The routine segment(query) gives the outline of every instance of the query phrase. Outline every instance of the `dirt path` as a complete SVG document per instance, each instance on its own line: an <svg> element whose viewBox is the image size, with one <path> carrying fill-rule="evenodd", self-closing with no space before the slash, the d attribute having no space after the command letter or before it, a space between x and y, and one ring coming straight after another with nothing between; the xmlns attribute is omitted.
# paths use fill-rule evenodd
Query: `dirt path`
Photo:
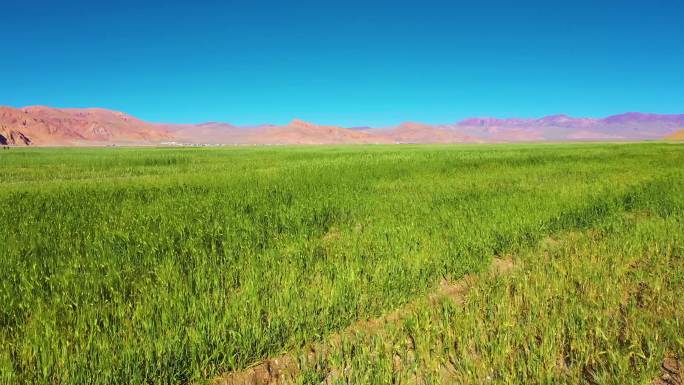
<svg viewBox="0 0 684 385"><path fill-rule="evenodd" d="M654 385L683 385L684 365L681 364L677 358L672 356L665 358L661 367L661 373L660 377L653 381Z"/></svg>
<svg viewBox="0 0 684 385"><path fill-rule="evenodd" d="M344 336L352 334L362 329L365 333L379 333L385 325L402 321L411 310L427 299L429 303L437 304L441 300L447 298L458 304L463 304L468 292L478 279L479 275L467 275L456 281L443 280L435 290L424 297L415 300L381 317L356 322L341 332L328 337L328 343L339 344ZM274 358L268 359L248 369L227 373L214 379L211 383L215 385L269 385L290 383L301 369L299 361L294 354L290 353ZM514 262L510 259L494 258L488 270L489 274L503 274L514 268ZM319 356L326 356L326 348L323 342L310 345L306 350L310 359ZM324 385L330 383L341 374L332 371L323 382Z"/></svg>

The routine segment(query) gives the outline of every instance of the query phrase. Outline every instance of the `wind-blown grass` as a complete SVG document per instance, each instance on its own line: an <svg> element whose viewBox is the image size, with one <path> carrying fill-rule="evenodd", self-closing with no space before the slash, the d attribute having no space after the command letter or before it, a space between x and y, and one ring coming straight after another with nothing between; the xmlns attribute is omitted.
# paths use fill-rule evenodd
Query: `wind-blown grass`
<svg viewBox="0 0 684 385"><path fill-rule="evenodd" d="M0 154L0 373L0 382L16 384L179 384L246 367L259 360L316 341L363 318L381 315L429 291L439 279L483 271L493 256L526 251L551 234L590 229L623 221L619 213L644 211L675 224L681 223L684 146L663 144L603 145L331 147L325 148L149 149L14 149ZM632 240L639 251L648 246L648 237L621 230L621 241ZM681 251L681 239L658 233L668 246Z"/></svg>

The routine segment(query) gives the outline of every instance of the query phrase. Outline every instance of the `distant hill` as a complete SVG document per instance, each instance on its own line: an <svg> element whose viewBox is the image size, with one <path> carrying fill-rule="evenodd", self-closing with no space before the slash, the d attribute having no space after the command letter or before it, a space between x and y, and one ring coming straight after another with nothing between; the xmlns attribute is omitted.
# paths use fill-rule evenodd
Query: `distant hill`
<svg viewBox="0 0 684 385"><path fill-rule="evenodd" d="M154 143L173 138L162 125L145 122L120 112L94 108L84 109L61 109L38 106L18 109L0 106L0 142L4 138L7 144L18 145L82 145L97 144L126 143L135 144Z"/></svg>
<svg viewBox="0 0 684 385"><path fill-rule="evenodd" d="M564 141L608 141L678 139L683 136L684 114L673 115L651 114L633 112L601 118L575 118L565 115L553 115L536 119L520 118L471 118L448 124L429 124L409 122L390 127L374 128L364 126L349 128L319 125L297 120L285 125L266 124L254 126L238 126L222 122L211 122L196 124L166 124L146 122L121 112L97 108L55 108L39 106L16 108L0 106L0 144L15 146L35 145L48 146L60 145L73 146L118 144L123 145L194 144L250 144L267 145L300 144L437 143L486 143Z"/></svg>
<svg viewBox="0 0 684 385"><path fill-rule="evenodd" d="M671 140L684 140L684 129L681 129L667 136L666 139Z"/></svg>

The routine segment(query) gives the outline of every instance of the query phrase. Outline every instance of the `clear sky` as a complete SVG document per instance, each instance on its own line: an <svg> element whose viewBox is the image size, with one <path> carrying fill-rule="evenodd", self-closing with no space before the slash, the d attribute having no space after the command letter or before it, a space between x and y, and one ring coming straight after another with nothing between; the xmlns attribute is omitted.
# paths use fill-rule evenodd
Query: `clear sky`
<svg viewBox="0 0 684 385"><path fill-rule="evenodd" d="M532 117L558 113L580 116L601 116L628 111L684 113L684 0L631 0L387 1L267 1L263 0L223 1L37 1L3 0L0 9L0 105L21 106L39 104L60 107L102 107L124 111L146 120L184 123L222 120L238 124L284 123L295 117L325 124L384 126L407 120L446 124L469 116Z"/></svg>

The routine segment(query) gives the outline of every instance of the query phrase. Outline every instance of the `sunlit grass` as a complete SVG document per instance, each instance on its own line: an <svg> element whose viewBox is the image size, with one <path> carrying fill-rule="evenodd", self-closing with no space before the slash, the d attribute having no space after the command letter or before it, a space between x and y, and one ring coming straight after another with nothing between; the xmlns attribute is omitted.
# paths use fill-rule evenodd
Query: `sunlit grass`
<svg viewBox="0 0 684 385"><path fill-rule="evenodd" d="M11 384L180 384L247 367L259 360L318 341L360 319L385 314L430 290L439 279L483 271L493 256L521 253L524 266L549 266L543 255L523 254L550 235L601 228L607 240L600 243L585 241L586 251L563 250L564 266L577 257L582 279L603 288L602 268L620 256L611 254L598 266L580 262L616 245L631 245L631 259L653 252L654 238L659 252L668 247L670 260L681 259L681 238L669 234L682 228L684 146L660 144L624 145L453 146L390 146L299 148L171 149L15 149L0 153L0 382ZM469 303L481 304L460 325L430 316L436 332L457 334L474 329L483 312L519 320L516 296L501 306L491 299L505 296L501 283ZM647 212L659 227L632 231L624 222L625 214ZM583 315L583 309L570 307L551 314L547 330L562 330L561 317ZM471 377L503 358L484 352ZM551 374L542 363L523 377L541 382ZM352 373L374 373L366 382L382 382L382 369L366 365ZM492 346L517 350L527 340L513 336ZM520 361L509 363L500 378L524 372ZM503 325L466 337L476 345ZM552 273L548 285L559 288L570 285ZM544 357L544 351L521 353L520 360ZM582 325L604 325L594 321L570 324L583 336ZM564 292L537 293L540 303ZM619 372L619 357L605 367ZM444 354L457 354L457 347L445 347ZM582 294L570 290L563 302ZM581 351L578 360L596 357ZM569 379L579 378L573 365ZM600 361L590 369L604 370ZM612 309L608 296L603 306Z"/></svg>

